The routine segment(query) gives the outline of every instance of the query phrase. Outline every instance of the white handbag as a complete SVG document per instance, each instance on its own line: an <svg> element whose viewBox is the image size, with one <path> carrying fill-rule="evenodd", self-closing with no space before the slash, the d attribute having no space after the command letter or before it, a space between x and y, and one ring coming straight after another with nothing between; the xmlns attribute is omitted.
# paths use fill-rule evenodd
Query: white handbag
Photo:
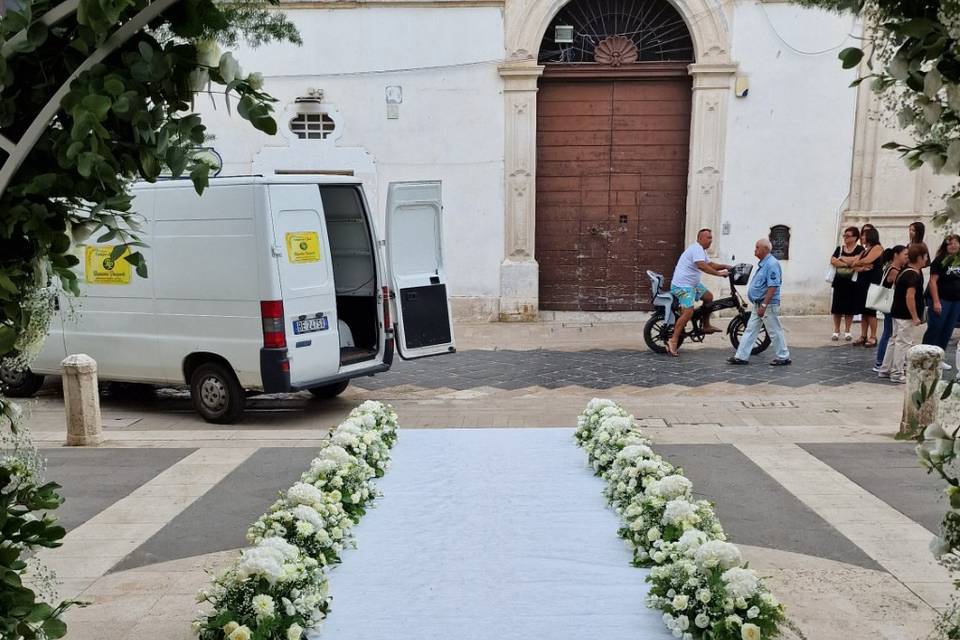
<svg viewBox="0 0 960 640"><path fill-rule="evenodd" d="M879 284L871 283L868 288L865 306L870 309L876 310L886 314L890 313L894 296L894 287L887 288ZM883 271L881 282L885 282L888 274L889 268Z"/></svg>
<svg viewBox="0 0 960 640"><path fill-rule="evenodd" d="M825 274L825 281L832 284L836 275L836 269L834 266L830 265L827 270Z"/></svg>
<svg viewBox="0 0 960 640"><path fill-rule="evenodd" d="M894 290L891 288L887 288L877 284L871 283L867 292L866 307L886 314L890 313L894 295Z"/></svg>

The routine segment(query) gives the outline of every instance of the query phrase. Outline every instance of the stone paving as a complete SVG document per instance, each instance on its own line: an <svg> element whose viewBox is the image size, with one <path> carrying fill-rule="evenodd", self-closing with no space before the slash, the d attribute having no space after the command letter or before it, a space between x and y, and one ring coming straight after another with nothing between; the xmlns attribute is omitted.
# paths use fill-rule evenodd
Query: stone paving
<svg viewBox="0 0 960 640"><path fill-rule="evenodd" d="M786 387L800 387L817 384L832 387L864 382L890 387L891 382L879 378L871 371L873 352L863 349L796 347L791 349L793 364L788 367L768 367L773 353L756 355L746 367L726 364L727 350L713 348L684 351L681 358L673 358L647 351L619 350L554 351L543 349L532 351L504 350L468 350L449 356L397 362L388 374L354 380L353 384L368 391L407 385L428 388L444 387L462 391L483 386L506 390L513 390L536 386L551 389L574 385L592 389L607 389L621 385L651 388L672 384L687 387L699 387L714 383L753 385L768 383Z"/></svg>
<svg viewBox="0 0 960 640"><path fill-rule="evenodd" d="M894 442L904 390L874 378L870 351L828 341L828 320L788 320L795 365L785 369L766 366L766 353L748 367L728 367L729 344L721 340L688 348L675 360L636 349L639 326L479 325L457 328L462 351L458 355L403 363L381 376L356 381L341 398L321 403L303 394L252 399L246 421L237 425L208 425L193 414L183 391L171 390L129 398L119 386L103 397L106 442L100 449L63 449L63 407L54 382L29 406L31 427L50 458L50 479L66 480L63 517L69 531L65 546L45 554L64 579L64 594L89 599L92 606L69 613L71 640L138 640L162 627L166 639L187 640L195 590L208 581L203 569L222 563L243 540L246 527L303 469L319 439L355 405L367 399L384 399L396 406L403 428L570 427L591 396L612 397L634 413L663 454L684 468L700 494L714 501L726 529L788 607L792 619L808 640L855 639L919 640L925 636L953 588L926 548L944 508L939 483L916 465L910 444Z"/></svg>

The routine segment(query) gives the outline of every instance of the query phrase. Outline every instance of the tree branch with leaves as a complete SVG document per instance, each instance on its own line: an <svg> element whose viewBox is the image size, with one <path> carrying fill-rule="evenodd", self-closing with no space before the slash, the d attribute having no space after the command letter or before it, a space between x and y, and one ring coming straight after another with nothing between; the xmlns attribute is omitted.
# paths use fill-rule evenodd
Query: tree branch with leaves
<svg viewBox="0 0 960 640"><path fill-rule="evenodd" d="M189 176L199 194L207 187L210 167L194 154L207 138L206 127L192 106L197 92L223 92L226 100L235 100L237 114L259 130L272 135L278 128L272 116L274 99L263 91L263 77L257 73L245 74L233 54L220 52L220 46L234 46L242 39L254 46L273 41L301 42L294 24L272 6L278 0L179 0L104 58L81 72L81 66L150 3L146 0L79 0L76 11L59 20L44 19L63 9L49 0L7 0L0 21L0 134L8 141L19 140L61 87L77 72L53 117L0 196L0 368L23 369L39 351L48 328L56 285L73 294L79 293L73 245L92 239L113 245L110 259L128 261L142 278L148 275L130 190L134 181ZM62 637L67 631L59 617L70 603L45 604L45 594L22 579L32 571L23 558L41 547L57 547L65 533L48 513L60 504L56 485L42 482L42 468L18 407L5 399L0 388L0 605L0 636L13 640ZM0 161L8 160L8 152L0 149ZM38 519L32 511L48 512Z"/></svg>
<svg viewBox="0 0 960 640"><path fill-rule="evenodd" d="M910 170L928 165L935 173L960 177L960 0L795 0L798 4L841 12L859 13L866 23L863 46L843 49L839 55L844 68L862 67L866 72L852 84L869 83L868 87L879 96L884 115L906 134L907 141L890 141L883 148L900 152ZM942 221L960 221L960 188L956 187L945 195L945 205L936 218Z"/></svg>

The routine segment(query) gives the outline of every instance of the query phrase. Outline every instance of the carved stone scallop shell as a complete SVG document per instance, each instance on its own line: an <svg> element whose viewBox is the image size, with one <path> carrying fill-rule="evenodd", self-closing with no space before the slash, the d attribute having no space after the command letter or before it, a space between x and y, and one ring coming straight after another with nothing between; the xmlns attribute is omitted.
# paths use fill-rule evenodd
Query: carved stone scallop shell
<svg viewBox="0 0 960 640"><path fill-rule="evenodd" d="M599 43L596 48L594 54L595 62L601 64L605 64L616 67L626 64L635 63L638 59L638 53L636 45L629 39L623 36L610 36Z"/></svg>

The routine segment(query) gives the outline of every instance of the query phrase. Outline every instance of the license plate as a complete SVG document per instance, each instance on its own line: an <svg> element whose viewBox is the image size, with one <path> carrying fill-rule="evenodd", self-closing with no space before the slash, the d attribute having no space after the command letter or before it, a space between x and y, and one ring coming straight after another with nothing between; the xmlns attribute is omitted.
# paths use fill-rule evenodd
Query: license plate
<svg viewBox="0 0 960 640"><path fill-rule="evenodd" d="M317 317L297 319L293 321L293 326L294 334L298 335L313 332L328 330L328 319L324 316Z"/></svg>

